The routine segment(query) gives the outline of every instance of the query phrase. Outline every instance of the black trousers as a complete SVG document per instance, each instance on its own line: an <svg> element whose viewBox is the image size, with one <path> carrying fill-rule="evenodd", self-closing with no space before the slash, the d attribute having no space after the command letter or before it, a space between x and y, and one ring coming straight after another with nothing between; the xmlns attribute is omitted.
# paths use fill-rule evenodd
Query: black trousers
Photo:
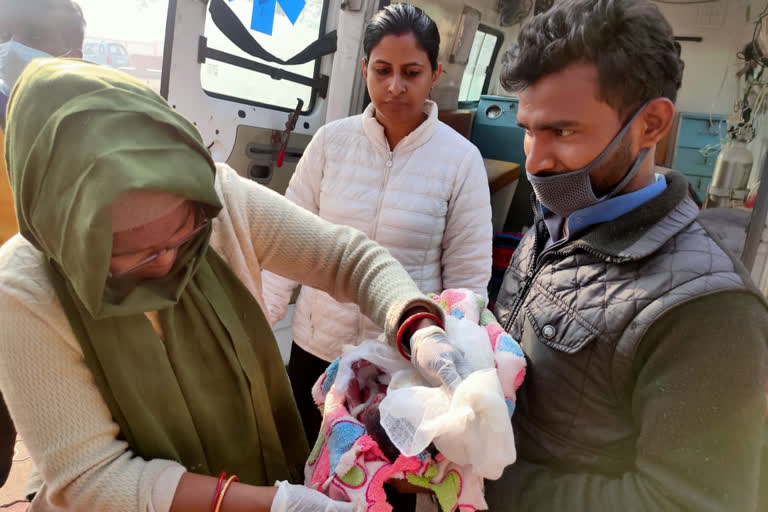
<svg viewBox="0 0 768 512"><path fill-rule="evenodd" d="M295 399L310 448L314 446L319 433L322 421L322 417L312 397L311 390L315 383L327 368L330 363L305 351L294 342L292 346L287 371Z"/></svg>
<svg viewBox="0 0 768 512"><path fill-rule="evenodd" d="M0 394L0 488L6 481L11 469L16 439L16 431L8 410L6 404Z"/></svg>
<svg viewBox="0 0 768 512"><path fill-rule="evenodd" d="M304 428L310 447L314 446L319 433L322 421L322 417L312 397L311 389L322 374L326 370L330 363L309 353L301 348L294 342L291 348L290 358L287 370L293 392ZM387 500L393 507L395 512L411 512L415 510L416 502L416 495L398 494L390 486L385 485Z"/></svg>

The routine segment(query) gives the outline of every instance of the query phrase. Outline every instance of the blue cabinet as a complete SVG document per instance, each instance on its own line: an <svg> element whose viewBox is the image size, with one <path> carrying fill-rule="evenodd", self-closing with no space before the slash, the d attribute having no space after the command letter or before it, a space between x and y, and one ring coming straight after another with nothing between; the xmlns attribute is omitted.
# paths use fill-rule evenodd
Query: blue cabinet
<svg viewBox="0 0 768 512"><path fill-rule="evenodd" d="M530 196L533 190L525 175L525 166L526 158L523 146L525 130L517 124L517 114L519 103L517 98L488 95L482 95L479 100L472 128L471 141L479 148L482 157L518 163L521 167L521 174L509 209L503 231L519 232L523 226L531 226L533 222L533 213L530 204Z"/></svg>
<svg viewBox="0 0 768 512"><path fill-rule="evenodd" d="M719 150L711 153L702 153L700 149L696 149L688 147L678 147L676 154L674 168L680 170L686 175L703 176L711 177L714 169L714 166Z"/></svg>
<svg viewBox="0 0 768 512"><path fill-rule="evenodd" d="M678 145L683 147L696 148L719 144L720 140L725 138L727 125L723 116L704 114L681 113L680 118L680 124L678 132Z"/></svg>
<svg viewBox="0 0 768 512"><path fill-rule="evenodd" d="M518 98L487 95L482 95L479 100L477 109L472 128L471 140L478 148L484 158L508 161L520 164L522 169L525 163L525 155L523 149L523 141L525 132L517 123Z"/></svg>
<svg viewBox="0 0 768 512"><path fill-rule="evenodd" d="M712 177L716 160L720 150L718 146L726 136L727 125L724 116L720 115L701 113L680 113L672 167L685 175L701 200L704 200ZM715 148L704 151L705 148Z"/></svg>

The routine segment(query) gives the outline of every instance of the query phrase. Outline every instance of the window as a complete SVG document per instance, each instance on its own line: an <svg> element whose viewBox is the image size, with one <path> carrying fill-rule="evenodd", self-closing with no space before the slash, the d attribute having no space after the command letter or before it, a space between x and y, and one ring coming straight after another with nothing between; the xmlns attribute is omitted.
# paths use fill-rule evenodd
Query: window
<svg viewBox="0 0 768 512"><path fill-rule="evenodd" d="M311 110L316 93L311 85L302 84L285 78L277 80L263 72L216 60L209 55L201 68L201 83L206 93L214 97L273 108L289 110L296 108L298 97L304 101L304 112ZM276 2L274 21L271 35L250 28L254 10L253 0L233 0L226 4L261 47L279 59L289 60L321 37L324 33L327 0L307 0L293 25L281 7L292 2ZM224 34L214 23L209 12L205 28L208 48L250 61L263 64L311 79L319 76L319 58L298 65L284 65L259 59L243 51Z"/></svg>
<svg viewBox="0 0 768 512"><path fill-rule="evenodd" d="M125 49L122 45L113 43L109 45L109 53L112 55L118 55L123 56L127 55L127 53Z"/></svg>
<svg viewBox="0 0 768 512"><path fill-rule="evenodd" d="M86 56L97 54L99 50L99 46L98 43L89 42L85 42L83 48L84 59L85 58L89 58Z"/></svg>
<svg viewBox="0 0 768 512"><path fill-rule="evenodd" d="M77 0L86 21L86 30L83 51L84 59L106 66L112 67L130 74L149 85L156 90L160 89L166 18L169 0L124 0L120 1L90 0Z"/></svg>
<svg viewBox="0 0 768 512"><path fill-rule="evenodd" d="M503 33L484 25L480 25L475 35L471 49L468 62L463 75L458 99L459 103L473 103L479 100L480 95L487 92L494 64L500 48L503 42Z"/></svg>

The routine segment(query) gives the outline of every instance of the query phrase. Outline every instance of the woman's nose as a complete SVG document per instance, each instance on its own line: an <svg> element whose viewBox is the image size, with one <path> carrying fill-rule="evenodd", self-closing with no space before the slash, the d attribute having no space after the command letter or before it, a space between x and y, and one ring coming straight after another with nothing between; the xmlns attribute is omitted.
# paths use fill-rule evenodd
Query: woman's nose
<svg viewBox="0 0 768 512"><path fill-rule="evenodd" d="M390 81L388 89L391 95L397 96L405 92L405 84L402 78L395 73Z"/></svg>

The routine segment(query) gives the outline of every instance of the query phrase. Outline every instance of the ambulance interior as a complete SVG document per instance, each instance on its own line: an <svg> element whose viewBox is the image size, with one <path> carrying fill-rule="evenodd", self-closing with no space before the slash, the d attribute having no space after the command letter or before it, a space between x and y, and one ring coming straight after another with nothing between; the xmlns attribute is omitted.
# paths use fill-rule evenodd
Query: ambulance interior
<svg viewBox="0 0 768 512"><path fill-rule="evenodd" d="M361 113L369 101L361 71L363 27L372 14L389 2L385 0L169 0L79 0L87 22L86 41L94 57L102 49L103 64L123 69L157 88L170 104L197 125L215 161L226 162L242 175L284 194L301 154L318 128L333 120ZM768 0L672 0L655 2L673 26L686 66L673 129L657 150L656 164L685 173L702 208L702 217L742 260L764 294L768 295L768 168L767 77L762 59L749 53L759 46L768 56L768 14ZM516 123L517 98L510 96L498 83L502 57L526 19L550 7L555 0L412 0L438 23L441 37L440 58L444 71L431 96L440 110L440 118L476 145L484 158L492 197L493 225L497 246L512 251L517 235L531 226L530 186L525 177L524 131ZM10 481L0 491L0 504L20 499L29 462L21 445ZM290 315L274 327L283 351L290 346ZM503 276L503 262L496 262L491 292Z"/></svg>

